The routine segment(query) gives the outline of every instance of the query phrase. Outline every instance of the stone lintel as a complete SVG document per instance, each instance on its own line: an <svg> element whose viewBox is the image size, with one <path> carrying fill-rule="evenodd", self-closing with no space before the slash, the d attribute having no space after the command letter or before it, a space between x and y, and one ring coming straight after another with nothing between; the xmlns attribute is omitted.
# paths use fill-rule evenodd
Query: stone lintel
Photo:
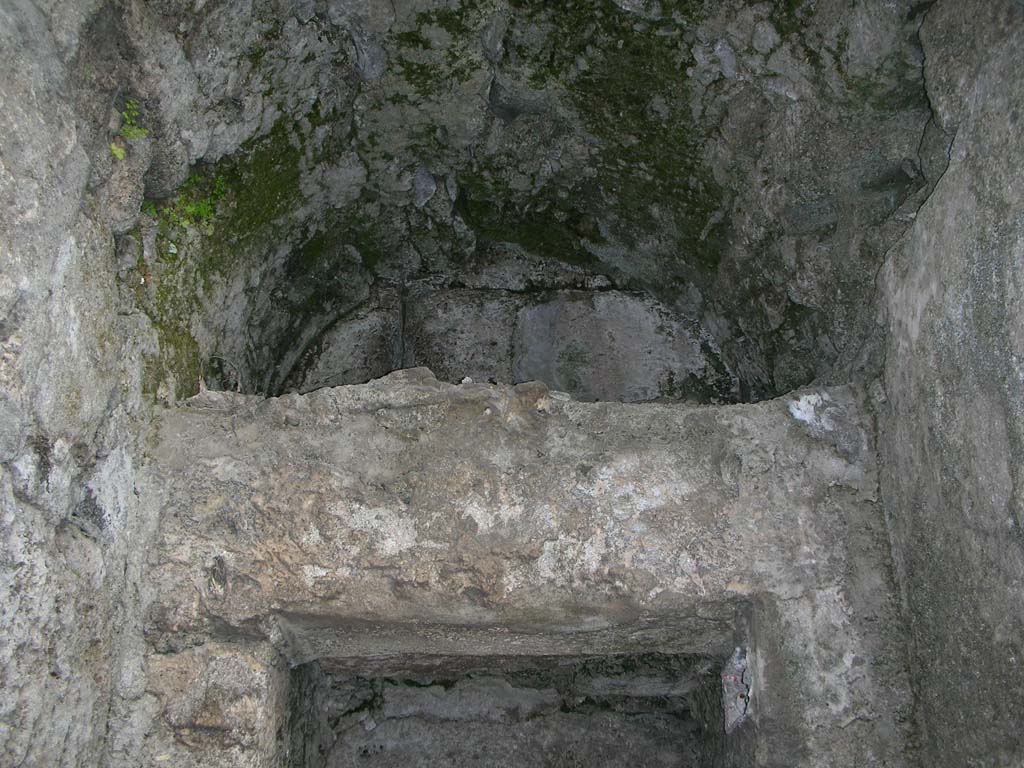
<svg viewBox="0 0 1024 768"><path fill-rule="evenodd" d="M668 648L675 652L718 653L732 645L736 609L760 594L790 598L840 582L845 564L843 522L874 498L874 467L856 400L847 388L820 390L760 404L724 407L573 402L534 383L514 387L442 384L423 370L401 372L369 384L270 399L210 392L162 418L147 490L161 498L161 534L151 565L160 590L152 613L155 630L168 635L271 637L295 660L376 652L477 653L571 654Z"/></svg>

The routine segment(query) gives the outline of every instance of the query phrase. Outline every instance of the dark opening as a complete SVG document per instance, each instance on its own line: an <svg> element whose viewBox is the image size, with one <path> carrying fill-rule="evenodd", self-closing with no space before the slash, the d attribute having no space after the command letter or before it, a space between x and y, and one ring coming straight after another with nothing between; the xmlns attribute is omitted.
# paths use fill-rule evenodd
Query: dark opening
<svg viewBox="0 0 1024 768"><path fill-rule="evenodd" d="M680 767L726 765L727 747L735 752L739 737L726 739L722 696L723 662L705 657L650 653L591 657L435 657L327 660L300 665L292 672L288 758L290 768L341 768L345 766L460 768L556 768L616 766Z"/></svg>

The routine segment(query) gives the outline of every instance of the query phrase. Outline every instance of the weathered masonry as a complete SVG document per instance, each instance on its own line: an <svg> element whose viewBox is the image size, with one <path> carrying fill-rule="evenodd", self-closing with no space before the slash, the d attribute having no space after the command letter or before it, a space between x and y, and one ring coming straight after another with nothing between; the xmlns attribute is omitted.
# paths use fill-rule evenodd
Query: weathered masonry
<svg viewBox="0 0 1024 768"><path fill-rule="evenodd" d="M682 768L1022 768L1024 756L1024 3L1015 0L0 0L0 768Z"/></svg>
<svg viewBox="0 0 1024 768"><path fill-rule="evenodd" d="M455 699L462 686L503 681L492 705L500 711L511 692L537 705L514 710L484 734L465 733L501 765L525 721L561 712L558 672L573 664L621 663L632 656L657 670L655 690L648 674L620 674L618 695L652 700L649 733L619 712L649 747L692 765L803 750L810 764L904 764L906 688L874 459L861 404L850 388L814 390L757 405L710 407L576 402L543 386L447 385L420 368L370 383L269 400L212 391L190 400L190 407L164 414L145 485L164 521L149 563L155 589L147 635L158 654L149 660L156 694L171 715L164 729L153 734L147 755L180 765L281 764L344 765L353 740L389 766L401 752L422 749L429 760L444 760L403 731L404 717L443 720ZM409 678L448 685L401 715ZM574 716L600 718L616 712L611 693L586 695L595 711ZM667 683L677 690L669 729L656 715ZM331 718L298 691L311 685L336 706ZM608 764L629 761L629 742L601 749ZM377 696L352 694L355 679L385 681ZM561 749L582 746L568 728ZM365 729L366 707L381 723ZM523 766L543 757L525 752Z"/></svg>

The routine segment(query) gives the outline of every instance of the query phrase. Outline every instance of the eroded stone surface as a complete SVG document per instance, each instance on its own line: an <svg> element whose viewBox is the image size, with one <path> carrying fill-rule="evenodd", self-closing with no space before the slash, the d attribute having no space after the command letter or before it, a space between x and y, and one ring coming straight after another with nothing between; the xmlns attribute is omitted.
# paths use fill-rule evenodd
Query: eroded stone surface
<svg viewBox="0 0 1024 768"><path fill-rule="evenodd" d="M505 387L442 384L420 369L364 385L268 399L208 392L186 409L164 413L145 492L161 503L162 532L149 569L157 591L151 606L150 640L160 653L177 653L205 637L264 639L294 663L379 657L401 666L429 656L586 655L658 651L725 659L748 622L774 622L753 679L777 725L793 741L786 754L809 754L807 765L844 765L858 756L900 764L903 747L899 717L906 702L889 687L904 680L894 634L866 631L877 621L894 621L890 586L881 564L885 550L876 500L873 455L857 400L848 389L821 390L756 406L702 407L579 403L553 396L540 384ZM783 683L800 691L801 699L771 698Z"/></svg>
<svg viewBox="0 0 1024 768"><path fill-rule="evenodd" d="M763 590L790 598L839 578L843 543L821 518L873 500L874 470L855 401L843 390L817 394L809 425L793 418L784 402L735 409L591 405L553 398L541 384L514 388L440 384L424 371L409 371L368 385L265 400L210 393L188 409L163 415L150 492L161 500L161 539L152 574L161 594L154 606L156 625L174 633L211 630L215 618L239 628L278 614L337 619L343 637L347 619L373 624L444 625L521 630L523 643L618 642L635 630L634 643L671 644L669 650L701 652L728 638L732 602ZM705 631L674 635L658 628L659 619L705 626ZM824 540L805 541L793 532L813 524ZM434 648L422 637L423 652L444 653L446 637ZM199 603L181 602L180 594L201 595ZM809 435L818 427L821 443Z"/></svg>
<svg viewBox="0 0 1024 768"><path fill-rule="evenodd" d="M148 659L149 693L162 709L162 716L146 733L148 737L145 753L137 743L131 748L136 760L144 753L145 764L202 768L208 766L238 766L246 768L268 768L281 765L286 756L281 737L287 718L288 671L285 663L276 652L266 646L236 643L231 646L210 642L173 654L154 655Z"/></svg>
<svg viewBox="0 0 1024 768"><path fill-rule="evenodd" d="M1024 439L1024 191L1020 171L1024 158L1021 127L1024 74L1024 14L1019 3L995 2L937 6L930 12L922 34L928 48L927 73L938 125L950 143L948 165L907 238L893 252L882 281L890 325L881 442L886 469L884 486L897 567L903 589L924 759L933 766L1013 766L1024 756L1024 737L1019 726L1024 716L1024 478L1021 473Z"/></svg>
<svg viewBox="0 0 1024 768"><path fill-rule="evenodd" d="M457 383L467 378L475 382L512 383L540 380L579 399L629 402L684 399L701 402L737 395L735 382L716 366L707 335L664 305L643 294L608 290L547 290L533 282L529 291L500 288L448 288L416 283L399 297L395 289L388 289L329 328L295 366L284 388L305 393L320 387L363 383L400 367L428 366L440 379ZM504 274L497 281L503 286L517 284L518 273Z"/></svg>
<svg viewBox="0 0 1024 768"><path fill-rule="evenodd" d="M665 399L689 399L700 401L714 399L717 392L728 390L731 384L724 376L719 377L706 356L699 331L687 326L662 305L645 297L609 291L596 293L567 292L524 308L516 317L512 342L512 381L539 380L582 400L613 400L631 402Z"/></svg>
<svg viewBox="0 0 1024 768"><path fill-rule="evenodd" d="M864 380L886 362L886 402L880 399L885 496L908 628L918 745L926 762L942 765L1014 765L1020 761L1020 594L1017 365L1018 165L1019 4L1012 2L763 3L414 1L76 2L8 0L0 9L0 260L0 764L120 767L188 763L202 741L203 765L277 765L283 748L274 735L283 633L332 636L310 617L291 616L269 648L261 626L197 632L166 658L150 658L141 611L152 592L143 567L158 517L138 483L152 398L169 404L208 385L274 393L341 317L373 320L381 288L425 283L455 290L647 291L700 337L721 398L756 399L810 381ZM884 537L871 523L835 514L829 532L852 544L843 581L774 602L750 595L749 643L760 763L899 764L875 684L903 691L902 667L886 661L897 626L887 598ZM792 398L776 413L820 441L827 432L813 390ZM873 281L884 250L914 224L879 279L889 322L874 326ZM351 359L373 376L385 353L353 345ZM889 700L894 734L909 720L904 700ZM396 660L364 659L358 664L385 672ZM134 132L123 114L131 100L140 107ZM932 202L916 213L950 161ZM409 654L402 665L441 663Z"/></svg>
<svg viewBox="0 0 1024 768"><path fill-rule="evenodd" d="M285 390L305 393L320 388L365 382L382 376L402 366L403 350L405 343L403 329L403 307L399 289L389 286L375 292L365 304L361 305L332 325L306 349L302 359L297 361L284 385Z"/></svg>
<svg viewBox="0 0 1024 768"><path fill-rule="evenodd" d="M720 399L762 398L822 377L838 382L873 362L872 279L884 251L910 222L898 209L926 186L916 151L928 114L915 35L920 8L908 0L862 8L839 2L785 8L746 2L637 5L575 0L556 9L535 0L373 4L346 2L285 4L258 0L251 3L208 4L189 13L170 3L137 3L85 17L87 46L74 69L79 112L93 125L94 179L106 220L122 236L122 274L136 307L152 319L162 344L150 361L148 386L168 402L196 391L199 376L262 393L280 392L294 365L326 328L367 300L370 282L402 283L428 276L459 280L482 251L506 244L601 277L620 289L650 291L699 334L714 379L703 382ZM100 126L121 124L117 110L127 97L138 100L149 136L130 140ZM152 204L134 222L131 213L144 188ZM127 158L116 162L108 149L111 138Z"/></svg>
<svg viewBox="0 0 1024 768"><path fill-rule="evenodd" d="M114 180L117 202L92 210L92 125L81 121L70 98L72 87L66 62L74 56L83 23L97 10L97 3L80 3L49 16L44 4L14 0L0 4L0 42L6 61L0 72L0 764L26 766L91 766L103 762L110 713L117 717L119 696L140 688L142 640L135 597L142 551L154 517L133 495L135 469L141 459L135 426L143 410L139 358L157 342L140 316L123 311L113 277L116 271L112 228L122 228L132 199L139 203L138 166Z"/></svg>
<svg viewBox="0 0 1024 768"><path fill-rule="evenodd" d="M561 657L538 659L532 664L522 659L503 659L499 667L481 667L464 678L437 677L335 678L326 707L335 725L330 737L328 765L562 765L618 766L639 756L654 765L701 765L701 726L690 712L690 698L709 669L677 657L649 655L603 660L573 661Z"/></svg>

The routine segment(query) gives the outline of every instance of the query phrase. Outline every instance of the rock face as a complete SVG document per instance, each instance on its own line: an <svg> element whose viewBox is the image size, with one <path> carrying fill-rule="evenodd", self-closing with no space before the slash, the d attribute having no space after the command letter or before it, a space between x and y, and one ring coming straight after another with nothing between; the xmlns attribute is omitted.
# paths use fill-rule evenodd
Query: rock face
<svg viewBox="0 0 1024 768"><path fill-rule="evenodd" d="M284 389L305 392L343 384L364 383L402 367L405 338L403 317L404 309L400 291L394 288L384 288L373 295L364 303L331 325L305 352L284 382Z"/></svg>
<svg viewBox="0 0 1024 768"><path fill-rule="evenodd" d="M595 295L568 293L521 311L514 325L512 370L514 381L542 380L583 399L633 402L690 395L699 400L714 397L702 388L714 382L714 372L703 355L699 339L656 303L618 292L604 292Z"/></svg>
<svg viewBox="0 0 1024 768"><path fill-rule="evenodd" d="M1024 439L1024 182L1019 171L1024 163L1021 102L1024 97L1024 9L1012 2L971 4L971 13L941 5L932 10L922 31L929 53L926 71L937 129L951 139L947 168L917 218L914 228L893 252L882 279L890 326L885 381L888 401L882 405L887 504L908 623L913 678L921 712L924 763L939 766L1018 765L1024 752L1024 736L1018 726L1024 717L1024 479L1021 474Z"/></svg>
<svg viewBox="0 0 1024 768"><path fill-rule="evenodd" d="M77 110L95 125L93 181L102 218L119 235L120 275L135 307L151 319L162 343L147 361L147 388L166 402L195 392L199 377L263 394L281 391L297 362L338 319L372 310L376 288L424 279L467 285L482 254L520 249L621 290L650 292L700 340L710 377L686 392L717 400L761 399L818 379L842 382L877 354L870 297L884 251L909 224L898 209L925 185L916 150L929 113L921 81L917 7L908 1L863 10L838 1L778 9L750 2L637 4L576 0L557 9L533 0L402 1L381 8L338 0L292 4L257 0L184 11L171 4L135 3L85 14L81 54L73 62ZM118 129L127 99L139 106L138 116ZM143 194L149 198L142 217L131 217Z"/></svg>
<svg viewBox="0 0 1024 768"><path fill-rule="evenodd" d="M654 764L1018 766L1024 758L1021 447L1024 443L1020 114L1024 20L1018 0L889 2L709 0L247 0L227 2L3 0L0 12L0 386L0 765L89 767L458 763L588 763L612 746ZM337 390L424 364L442 381L408 373ZM429 756L409 745L430 738Z"/></svg>
<svg viewBox="0 0 1024 768"><path fill-rule="evenodd" d="M197 407L164 417L147 492L162 500L159 554L151 572L160 592L153 609L176 633L207 632L213 619L238 627L277 613L379 622L523 627L534 639L515 642L524 652L553 653L577 631L594 643L646 625L647 642L674 651L728 650L734 599L766 590L794 596L826 578L787 573L784 564L802 562L801 541L791 535L830 509L839 516L843 486L855 497L873 493L868 447L847 393L810 394L790 404L778 401L759 409L689 409L672 406L584 405L552 398L543 386L440 385L420 368L369 384L265 401L210 392ZM818 457L798 435L805 426L827 439ZM451 653L461 641L451 637L434 649L425 637L423 653ZM183 594L210 594L199 605L179 605ZM326 640L299 637L293 658L302 659L302 645ZM479 637L475 652L500 653ZM816 556L820 569L835 569L824 552ZM677 631L695 619L704 630ZM559 636L555 646L544 645L547 632Z"/></svg>
<svg viewBox="0 0 1024 768"><path fill-rule="evenodd" d="M693 688L686 667L665 659L649 657L631 658L621 666L563 662L548 672L554 682L546 688L531 687L530 670L511 670L507 679L483 675L445 685L404 685L397 681L353 681L347 710L339 706L339 737L326 763L330 766L346 766L355 763L371 766L454 766L471 764L488 766L579 765L623 764L640 756L651 766L698 766L701 758L694 736L698 723L679 718L687 712L687 695ZM591 714L604 704L609 710Z"/></svg>
<svg viewBox="0 0 1024 768"><path fill-rule="evenodd" d="M98 9L84 2L50 17L33 2L0 3L0 43L7 59L0 77L0 523L0 765L100 765L104 756L109 716L118 716L117 693L144 685L141 664L144 645L135 602L143 551L153 519L133 495L134 474L140 458L136 436L143 412L140 357L158 343L140 316L128 313L119 300L111 225L91 210L94 126L81 123L71 100L72 85L66 62L75 55L81 25ZM111 211L119 221L125 211Z"/></svg>
<svg viewBox="0 0 1024 768"><path fill-rule="evenodd" d="M521 292L489 289L434 289L427 285L414 285L403 298L394 290L385 290L370 304L361 306L326 330L304 355L285 382L285 389L308 392L324 386L363 383L398 368L425 366L447 381L522 382L541 380L580 399L633 402L666 399L711 400L733 383L715 370L699 337L665 306L643 295L609 290L537 291Z"/></svg>

